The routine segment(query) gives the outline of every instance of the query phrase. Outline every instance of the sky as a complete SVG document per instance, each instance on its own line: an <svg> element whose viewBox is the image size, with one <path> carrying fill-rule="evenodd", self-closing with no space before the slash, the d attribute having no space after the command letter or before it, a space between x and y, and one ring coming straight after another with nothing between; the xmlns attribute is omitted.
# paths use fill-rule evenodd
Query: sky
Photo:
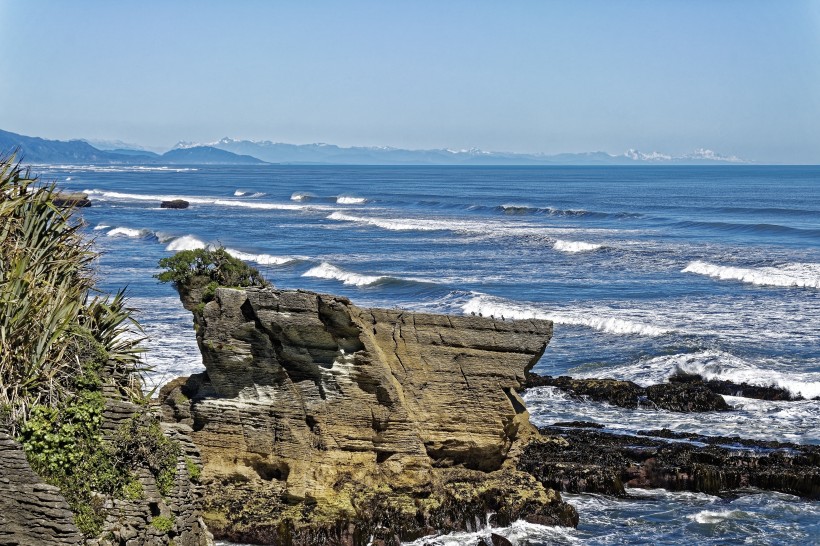
<svg viewBox="0 0 820 546"><path fill-rule="evenodd" d="M0 0L0 129L52 139L116 139L167 150L178 141L210 142L223 137L296 143L328 142L342 146L390 146L415 149L446 148L534 153L656 151L679 155L701 147L759 162L820 164L820 1L691 0L613 1L336 1L75 1Z"/></svg>

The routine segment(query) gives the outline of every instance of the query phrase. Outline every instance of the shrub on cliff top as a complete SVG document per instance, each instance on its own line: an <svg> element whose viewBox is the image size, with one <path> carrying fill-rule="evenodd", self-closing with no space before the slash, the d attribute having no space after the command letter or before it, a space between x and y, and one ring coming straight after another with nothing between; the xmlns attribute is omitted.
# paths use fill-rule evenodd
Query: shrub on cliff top
<svg viewBox="0 0 820 546"><path fill-rule="evenodd" d="M172 282L176 288L183 287L195 277L205 277L221 286L241 287L256 286L264 287L270 284L257 269L230 255L225 249L221 248L187 250L179 252L173 256L161 259L158 265L165 270L154 276L162 283Z"/></svg>

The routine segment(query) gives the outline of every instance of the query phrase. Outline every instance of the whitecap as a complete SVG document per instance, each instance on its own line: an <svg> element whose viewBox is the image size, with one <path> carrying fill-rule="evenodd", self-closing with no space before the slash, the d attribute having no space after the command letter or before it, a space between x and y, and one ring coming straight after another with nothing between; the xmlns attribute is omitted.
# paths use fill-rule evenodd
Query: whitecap
<svg viewBox="0 0 820 546"><path fill-rule="evenodd" d="M359 197L345 196L339 196L336 200L337 204L347 205L354 204L363 204L367 202L367 199Z"/></svg>
<svg viewBox="0 0 820 546"><path fill-rule="evenodd" d="M311 277L338 280L348 285L363 286L371 285L383 280L386 277L378 276L364 275L346 271L326 262L322 262L319 266L313 267L302 275L304 277Z"/></svg>
<svg viewBox="0 0 820 546"><path fill-rule="evenodd" d="M599 315L593 310L576 309L548 310L534 304L518 303L490 296L479 294L467 301L462 307L462 311L466 314L480 314L484 316L491 316L516 319L544 319L551 320L557 324L583 326L604 332L617 335L637 335L655 337L666 334L671 331L654 325L637 322L611 315L615 313L622 314L615 310L598 311Z"/></svg>
<svg viewBox="0 0 820 546"><path fill-rule="evenodd" d="M789 263L775 267L746 268L727 266L721 266L702 261L693 261L682 270L683 273L693 273L707 276L723 280L734 280L757 285L768 286L814 288L820 288L820 263Z"/></svg>
<svg viewBox="0 0 820 546"><path fill-rule="evenodd" d="M99 224L93 228L94 231L98 231L107 229L111 228L111 226L106 224Z"/></svg>
<svg viewBox="0 0 820 546"><path fill-rule="evenodd" d="M233 194L236 197L244 197L257 198L266 195L264 192L259 192L247 191L239 189L236 189Z"/></svg>
<svg viewBox="0 0 820 546"><path fill-rule="evenodd" d="M123 236L133 238L146 236L149 232L144 230L122 227L117 227L107 232L107 236L112 237Z"/></svg>
<svg viewBox="0 0 820 546"><path fill-rule="evenodd" d="M166 248L167 251L179 251L201 249L205 248L206 244L194 236L186 235L173 239Z"/></svg>
<svg viewBox="0 0 820 546"><path fill-rule="evenodd" d="M291 195L290 199L294 201L305 201L309 200L313 198L313 195L309 193L300 192L296 192Z"/></svg>
<svg viewBox="0 0 820 546"><path fill-rule="evenodd" d="M564 252L573 253L592 251L602 248L602 244L596 244L584 242L571 241L559 240L554 241L553 249Z"/></svg>
<svg viewBox="0 0 820 546"><path fill-rule="evenodd" d="M225 248L225 251L232 256L238 259L246 261L251 261L263 265L284 265L296 261L296 258L288 257L275 256L267 254L254 254L245 252L230 248Z"/></svg>

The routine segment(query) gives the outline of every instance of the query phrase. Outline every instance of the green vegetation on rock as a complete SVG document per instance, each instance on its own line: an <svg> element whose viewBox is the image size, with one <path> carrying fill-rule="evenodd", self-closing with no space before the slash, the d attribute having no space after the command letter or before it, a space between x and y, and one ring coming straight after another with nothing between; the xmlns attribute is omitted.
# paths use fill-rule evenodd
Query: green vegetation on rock
<svg viewBox="0 0 820 546"><path fill-rule="evenodd" d="M166 533L172 530L174 526L175 520L172 516L155 516L151 522L151 526L160 531Z"/></svg>
<svg viewBox="0 0 820 546"><path fill-rule="evenodd" d="M203 293L203 299L208 298L212 299L217 287L222 286L240 287L259 286L263 287L269 285L259 271L240 260L230 255L225 249L221 248L187 250L179 252L173 256L161 259L158 265L165 270L154 277L163 282L171 282L178 288L186 285L195 277L204 277L210 280Z"/></svg>

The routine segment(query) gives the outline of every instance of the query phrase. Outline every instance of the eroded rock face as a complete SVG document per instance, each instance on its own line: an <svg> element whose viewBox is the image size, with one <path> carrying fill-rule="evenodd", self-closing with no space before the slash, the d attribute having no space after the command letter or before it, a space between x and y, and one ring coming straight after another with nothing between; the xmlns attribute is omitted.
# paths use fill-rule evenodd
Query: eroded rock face
<svg viewBox="0 0 820 546"><path fill-rule="evenodd" d="M434 531L469 527L493 510L501 523L519 518L565 525L578 523L574 510L510 462L524 443L537 433L516 390L524 385L525 373L540 358L552 334L551 321L505 321L476 317L454 317L357 307L344 298L299 291L218 288L214 300L198 308L196 293L183 292L183 302L196 313L197 337L208 373L171 383L161 393L166 418L192 425L191 437L201 451L210 505L206 521L217 536L271 543L313 543L322 538L345 544L367 543L372 535L390 544Z"/></svg>
<svg viewBox="0 0 820 546"><path fill-rule="evenodd" d="M74 524L74 515L57 487L47 484L31 470L22 447L6 434L0 432L0 514L0 545L29 545L33 546L42 544L63 545L76 545L81 543L83 537Z"/></svg>

